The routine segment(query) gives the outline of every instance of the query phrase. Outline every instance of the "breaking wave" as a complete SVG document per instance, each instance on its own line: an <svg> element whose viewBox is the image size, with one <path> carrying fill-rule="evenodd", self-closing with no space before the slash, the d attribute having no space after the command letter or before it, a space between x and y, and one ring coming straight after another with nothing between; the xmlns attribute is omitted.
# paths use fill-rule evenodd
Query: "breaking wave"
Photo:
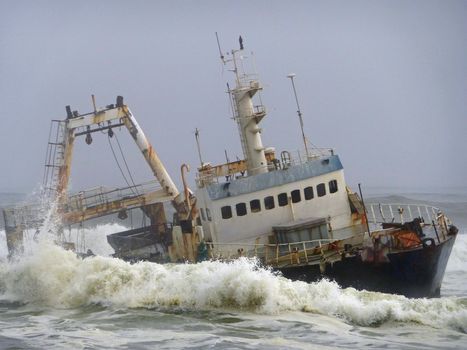
<svg viewBox="0 0 467 350"><path fill-rule="evenodd" d="M8 254L6 239L5 232L4 230L0 230L0 261L4 261L6 258Z"/></svg>
<svg viewBox="0 0 467 350"><path fill-rule="evenodd" d="M118 223L107 223L109 224L104 224L93 227L83 228L82 229L74 228L65 233L69 241L77 244L78 239L82 242L84 240L86 247L92 250L94 254L102 256L110 256L115 252L107 242L107 235L117 232L128 230L128 228ZM0 230L0 261L5 260L8 255L5 233L4 230Z"/></svg>
<svg viewBox="0 0 467 350"><path fill-rule="evenodd" d="M449 259L447 267L447 271L451 272L452 271L459 271L467 273L467 234L459 234L456 239L451 255Z"/></svg>
<svg viewBox="0 0 467 350"><path fill-rule="evenodd" d="M434 299L409 299L401 296L355 290L351 288L342 289L336 283L324 280L316 283L294 282L279 276L269 270L259 267L255 260L240 259L230 263L206 262L195 264L169 264L163 265L145 262L130 264L114 258L98 256L84 259L47 242L40 242L32 255L13 263L0 262L0 293L3 300L47 305L57 308L75 308L93 304L129 308L148 308L198 310L214 309L227 310L239 310L268 314L275 314L291 311L300 311L338 317L350 323L365 326L378 325L388 322L413 322L437 328L448 327L467 333L467 299L454 297Z"/></svg>

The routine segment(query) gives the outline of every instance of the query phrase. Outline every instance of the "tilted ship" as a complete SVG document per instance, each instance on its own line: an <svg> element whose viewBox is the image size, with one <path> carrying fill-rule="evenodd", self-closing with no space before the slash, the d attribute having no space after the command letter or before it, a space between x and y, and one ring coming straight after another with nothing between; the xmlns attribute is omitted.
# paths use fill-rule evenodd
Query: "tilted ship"
<svg viewBox="0 0 467 350"><path fill-rule="evenodd" d="M267 112L259 97L262 87L256 75L244 72L246 56L241 41L240 48L221 56L223 63L231 65L235 80L235 88L228 88L233 117L237 124L244 158L218 165L203 162L198 142L200 160L194 192L187 185L184 177L189 166L182 164L183 191L178 189L128 107L119 95L115 104L98 109L93 96L94 111L83 115L67 106L65 119L52 121L47 152L42 202L3 209L8 249L11 257L22 251L25 240L33 238L51 212L59 221L57 242L84 255L91 254L84 244L67 242L66 229L103 216L116 216L124 220L133 210L140 210L149 223L106 237L115 252L115 257L131 261L146 260L159 263L196 262L211 259L229 260L244 257L256 258L264 265L279 271L286 277L310 282L325 278L334 280L344 287L401 294L411 297L439 297L444 272L458 231L438 208L423 205L391 204L364 204L361 196L351 191L345 181L342 163L333 150L309 147L302 130L305 151L295 157L288 151L277 153L273 147L263 147L260 124ZM128 130L155 176L155 181L113 189L99 188L72 194L67 192L75 138L82 136L89 145L95 132L105 133L110 138L121 128ZM167 220L167 203L173 207L173 221ZM301 124L300 108L296 99ZM288 76L294 84L293 75Z"/></svg>

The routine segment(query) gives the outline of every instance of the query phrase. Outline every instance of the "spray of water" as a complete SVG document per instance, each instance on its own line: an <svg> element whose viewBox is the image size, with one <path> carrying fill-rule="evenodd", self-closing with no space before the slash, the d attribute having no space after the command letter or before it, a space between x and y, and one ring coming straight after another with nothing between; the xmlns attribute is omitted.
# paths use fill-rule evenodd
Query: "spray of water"
<svg viewBox="0 0 467 350"><path fill-rule="evenodd" d="M212 261L195 264L171 264L163 265L145 262L131 264L109 257L96 257L81 259L72 253L45 241L40 241L32 255L13 263L0 263L0 289L3 299L27 303L42 304L58 308L74 308L94 304L131 308L179 308L193 310L218 309L227 310L244 310L257 313L274 314L290 311L302 311L338 317L350 323L361 325L376 325L388 322L414 322L434 327L448 327L467 332L467 299L453 297L434 299L410 299L400 296L356 290L352 288L342 289L336 283L324 280L316 283L293 282L259 266L255 260L241 259L228 263Z"/></svg>

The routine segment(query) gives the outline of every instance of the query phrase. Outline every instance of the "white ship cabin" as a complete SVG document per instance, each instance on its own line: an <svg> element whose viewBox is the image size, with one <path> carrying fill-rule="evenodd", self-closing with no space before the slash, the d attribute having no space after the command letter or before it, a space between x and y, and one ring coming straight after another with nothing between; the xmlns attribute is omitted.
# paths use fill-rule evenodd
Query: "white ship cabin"
<svg viewBox="0 0 467 350"><path fill-rule="evenodd" d="M217 244L241 243L246 245L303 242L333 239L342 239L363 231L360 209L348 192L344 177L343 167L338 156L330 151L328 155L316 156L305 161L294 162L290 157L283 157L282 162L275 159L273 151L268 154L268 171L260 174L245 176L245 161L240 161L212 167L208 163L199 169L196 196L205 240Z"/></svg>
<svg viewBox="0 0 467 350"><path fill-rule="evenodd" d="M246 74L245 70L247 58L240 39L240 48L221 57L224 63L230 63L235 76L235 88L228 87L233 118L237 123L244 159L215 166L202 162L200 153L201 166L198 170L196 197L205 240L219 246L223 244L232 245L239 243L247 245L304 242L319 244L319 240L346 238L364 230L361 225L362 209L355 195L348 192L340 159L332 150L306 150L304 159L293 159L288 151L281 152L280 157L276 157L274 148L266 148L262 145L260 122L266 115L266 108L261 104L260 92L262 88L256 74Z"/></svg>

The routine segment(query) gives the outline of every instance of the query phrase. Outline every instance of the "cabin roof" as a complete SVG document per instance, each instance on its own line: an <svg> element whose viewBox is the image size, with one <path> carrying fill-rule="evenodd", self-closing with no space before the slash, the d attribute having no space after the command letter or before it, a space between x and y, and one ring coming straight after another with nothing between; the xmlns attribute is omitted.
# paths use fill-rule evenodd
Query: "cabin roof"
<svg viewBox="0 0 467 350"><path fill-rule="evenodd" d="M284 184L291 183L318 176L343 169L340 159L337 155L330 156L308 161L308 162L298 165L293 165L286 169L281 169L265 173L236 179L230 182L210 184L206 186L207 191L211 200L219 200L224 198L237 196L258 191L283 185Z"/></svg>

